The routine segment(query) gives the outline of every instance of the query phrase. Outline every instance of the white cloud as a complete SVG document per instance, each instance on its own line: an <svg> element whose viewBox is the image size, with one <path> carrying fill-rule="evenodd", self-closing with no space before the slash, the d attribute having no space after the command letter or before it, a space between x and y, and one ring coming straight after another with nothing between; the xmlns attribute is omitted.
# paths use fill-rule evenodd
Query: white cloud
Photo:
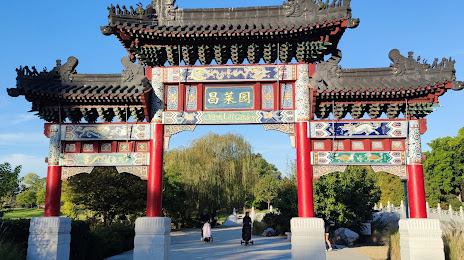
<svg viewBox="0 0 464 260"><path fill-rule="evenodd" d="M21 164L22 168L20 175L23 176L29 173L35 173L42 177L46 177L47 167L48 166L45 162L45 158L40 157L32 155L20 154L9 154L11 155L0 156L0 163L8 162L13 168Z"/></svg>
<svg viewBox="0 0 464 260"><path fill-rule="evenodd" d="M27 113L29 114L20 114L16 116L15 115L15 119L11 121L11 124L18 124L26 122L37 118L37 116L31 113Z"/></svg>
<svg viewBox="0 0 464 260"><path fill-rule="evenodd" d="M0 146L3 145L21 144L28 143L44 143L48 142L47 138L41 133L23 133L19 132L21 133L6 133L0 134Z"/></svg>

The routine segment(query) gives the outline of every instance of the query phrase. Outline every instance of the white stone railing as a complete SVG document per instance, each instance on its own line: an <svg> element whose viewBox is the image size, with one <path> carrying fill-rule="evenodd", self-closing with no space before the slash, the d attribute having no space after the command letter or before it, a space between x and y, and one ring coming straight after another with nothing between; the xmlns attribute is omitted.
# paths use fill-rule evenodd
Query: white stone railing
<svg viewBox="0 0 464 260"><path fill-rule="evenodd" d="M438 203L437 208L430 208L428 202L426 203L427 213L427 217L431 219L438 219L442 221L453 221L461 223L464 223L464 211L462 205L458 212L452 209L451 204L448 209L442 209ZM384 207L381 202L379 206L375 205L374 208L380 215L387 214L389 213L395 215L399 218L403 219L406 218L406 209L402 200L400 207L396 207L388 201L387 206Z"/></svg>

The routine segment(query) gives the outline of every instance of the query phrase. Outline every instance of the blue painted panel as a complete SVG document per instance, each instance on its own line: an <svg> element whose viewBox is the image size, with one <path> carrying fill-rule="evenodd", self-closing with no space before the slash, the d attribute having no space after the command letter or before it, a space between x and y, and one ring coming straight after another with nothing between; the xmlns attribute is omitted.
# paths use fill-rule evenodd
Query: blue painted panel
<svg viewBox="0 0 464 260"><path fill-rule="evenodd" d="M204 105L205 103L205 110L220 110L243 109L254 109L254 96L253 87L206 87L205 90Z"/></svg>

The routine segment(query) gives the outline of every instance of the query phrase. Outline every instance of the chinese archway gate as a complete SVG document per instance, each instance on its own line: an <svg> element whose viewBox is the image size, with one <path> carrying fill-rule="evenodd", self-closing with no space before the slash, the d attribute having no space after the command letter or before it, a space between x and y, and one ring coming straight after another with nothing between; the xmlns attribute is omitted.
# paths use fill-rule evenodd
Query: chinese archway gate
<svg viewBox="0 0 464 260"><path fill-rule="evenodd" d="M109 7L109 24L100 28L104 35L115 35L130 55L121 59L125 69L121 74L78 74L75 70L79 60L71 56L63 65L59 60L53 70L39 72L26 66L18 68L17 87L8 90L9 95L15 97L22 95L32 103L32 108L45 122L45 134L50 138L45 215L32 221L30 236L40 241L29 245L28 254L32 259L43 244L59 243L48 253L66 257L69 252L69 220L59 217L60 207L61 180L83 172L90 173L95 166L116 166L119 172L128 172L148 180L147 218L137 219L134 259L168 259L170 243L170 220L162 217L162 189L163 151L172 135L186 130L193 131L196 125L233 124L262 124L266 130L276 130L289 134L297 153L297 168L299 217L292 220L292 258L297 259L325 259L322 220L314 218L312 179L329 173L343 171L347 165L371 165L375 171L388 172L408 181L411 219L400 222L402 253L404 259L443 258L443 244L437 243L437 248L413 243L419 236L414 232L419 229L430 235L440 229L439 224L427 219L420 140L420 135L426 131L426 117L441 96L450 89L461 90L464 84L455 80L454 59L444 59L430 64L417 62L412 52L404 56L394 49L387 55L393 63L385 68L343 69L339 64L342 52L336 48L346 28L356 28L360 20L351 18L350 0L343 0L331 2L290 0L279 6L225 9L180 9L170 0L157 0L143 8ZM48 232L57 239L39 238L41 232ZM400 114L406 115L406 119L398 119ZM130 117L136 123L128 123Z"/></svg>

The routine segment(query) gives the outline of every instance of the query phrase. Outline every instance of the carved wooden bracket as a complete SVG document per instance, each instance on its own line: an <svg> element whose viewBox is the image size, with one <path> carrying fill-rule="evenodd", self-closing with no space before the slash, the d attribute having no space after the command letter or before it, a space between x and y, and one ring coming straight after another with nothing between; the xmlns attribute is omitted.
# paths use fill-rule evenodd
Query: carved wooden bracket
<svg viewBox="0 0 464 260"><path fill-rule="evenodd" d="M196 127L196 125L165 125L164 144L164 149L169 149L169 143L171 136L179 133L185 131L194 131Z"/></svg>
<svg viewBox="0 0 464 260"><path fill-rule="evenodd" d="M292 123L288 124L263 124L263 126L266 131L270 130L274 130L279 131L284 133L289 134L290 139L292 148L296 148L295 133L295 125Z"/></svg>

